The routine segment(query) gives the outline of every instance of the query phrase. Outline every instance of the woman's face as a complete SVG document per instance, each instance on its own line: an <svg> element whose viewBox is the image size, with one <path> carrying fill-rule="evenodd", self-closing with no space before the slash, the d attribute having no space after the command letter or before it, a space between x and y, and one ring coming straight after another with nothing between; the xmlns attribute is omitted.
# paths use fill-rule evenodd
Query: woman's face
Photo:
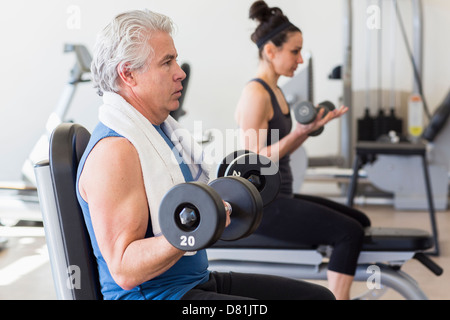
<svg viewBox="0 0 450 320"><path fill-rule="evenodd" d="M302 32L289 32L287 36L287 40L282 46L277 48L272 60L272 64L274 67L276 73L283 76L292 77L299 64L303 63L303 59L301 53L303 42Z"/></svg>

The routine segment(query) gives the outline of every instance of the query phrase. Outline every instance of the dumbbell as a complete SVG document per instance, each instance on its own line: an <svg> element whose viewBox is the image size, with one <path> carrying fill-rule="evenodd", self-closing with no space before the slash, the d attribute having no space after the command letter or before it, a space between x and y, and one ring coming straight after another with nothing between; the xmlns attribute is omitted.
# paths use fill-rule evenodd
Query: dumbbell
<svg viewBox="0 0 450 320"><path fill-rule="evenodd" d="M293 110L295 118L299 123L303 124L307 124L311 123L316 119L317 115L321 109L324 109L323 117L325 117L327 113L335 109L334 104L329 101L324 101L320 103L317 108L309 101L303 101L293 106ZM323 126L308 135L315 136L319 135L323 132L324 128Z"/></svg>
<svg viewBox="0 0 450 320"><path fill-rule="evenodd" d="M199 182L192 182L179 184L170 189L163 198L159 210L159 221L162 233L171 244L177 248L186 251L195 251L209 247L219 240L231 241L243 238L254 232L261 222L263 204L261 196L255 186L246 179L239 177L222 177L214 180L207 185ZM223 201L227 202L231 207L231 221L229 226L225 228L226 220L226 211Z"/></svg>
<svg viewBox="0 0 450 320"><path fill-rule="evenodd" d="M229 154L218 164L217 169L216 176L219 177L224 177L228 167L236 158L242 155L253 153L252 151L244 149L240 150L238 150L234 151Z"/></svg>
<svg viewBox="0 0 450 320"><path fill-rule="evenodd" d="M277 165L268 158L264 156L257 154L247 150L239 150L231 153L224 158L217 168L217 177L234 176L243 177L252 183L260 193L264 206L266 206L272 202L278 195L281 183L281 176Z"/></svg>

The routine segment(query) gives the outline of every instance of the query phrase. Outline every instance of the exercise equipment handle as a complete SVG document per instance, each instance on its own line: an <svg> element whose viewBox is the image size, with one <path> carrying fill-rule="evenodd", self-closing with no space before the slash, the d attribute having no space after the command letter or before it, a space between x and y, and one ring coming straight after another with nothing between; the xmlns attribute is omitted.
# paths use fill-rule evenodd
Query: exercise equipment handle
<svg viewBox="0 0 450 320"><path fill-rule="evenodd" d="M442 275L443 271L443 269L428 257L428 256L421 252L416 252L413 258L417 259L419 261L426 267L436 275L438 276Z"/></svg>

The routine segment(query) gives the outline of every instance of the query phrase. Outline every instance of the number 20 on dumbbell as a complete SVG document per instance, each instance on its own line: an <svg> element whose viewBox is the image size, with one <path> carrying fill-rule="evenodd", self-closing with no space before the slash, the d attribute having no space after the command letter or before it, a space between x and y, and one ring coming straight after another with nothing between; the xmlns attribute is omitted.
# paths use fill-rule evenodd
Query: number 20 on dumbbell
<svg viewBox="0 0 450 320"><path fill-rule="evenodd" d="M168 241L177 248L187 251L196 251L210 246L220 239L227 241L237 240L248 236L254 232L261 222L263 206L271 202L278 193L281 179L277 166L267 158L246 152L239 152L227 157L218 167L218 178L207 185L197 182L183 183L175 186L167 192L160 205L159 220L162 232ZM230 205L232 212L230 225L225 229L226 215L224 201ZM272 172L271 176L262 174L264 168Z"/></svg>
<svg viewBox="0 0 450 320"><path fill-rule="evenodd" d="M258 227L262 217L262 211L263 205L261 197L256 187L244 178L236 177L223 177L213 181L208 185L196 182L183 183L175 186L167 192L160 205L159 218L162 233L171 244L177 248L186 251L195 251L209 247L220 239L230 241L239 239L248 236ZM223 200L231 206L232 216L230 225L226 228L226 210Z"/></svg>

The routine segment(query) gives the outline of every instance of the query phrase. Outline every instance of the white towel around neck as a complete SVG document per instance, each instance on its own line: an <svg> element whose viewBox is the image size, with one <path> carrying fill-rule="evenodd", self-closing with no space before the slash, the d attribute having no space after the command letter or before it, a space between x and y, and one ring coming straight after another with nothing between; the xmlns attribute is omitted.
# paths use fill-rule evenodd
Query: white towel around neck
<svg viewBox="0 0 450 320"><path fill-rule="evenodd" d="M170 188L185 181L179 165L173 152L164 139L150 122L121 96L111 92L104 92L103 97L104 104L99 108L99 120L105 125L130 141L136 149L139 156L150 213L153 233L156 237L161 235L158 215L159 211L159 206L163 197ZM207 165L213 162L207 161L201 147L187 130L182 128L170 115L160 127L173 143L175 147L189 168L194 179L208 184L210 167Z"/></svg>

